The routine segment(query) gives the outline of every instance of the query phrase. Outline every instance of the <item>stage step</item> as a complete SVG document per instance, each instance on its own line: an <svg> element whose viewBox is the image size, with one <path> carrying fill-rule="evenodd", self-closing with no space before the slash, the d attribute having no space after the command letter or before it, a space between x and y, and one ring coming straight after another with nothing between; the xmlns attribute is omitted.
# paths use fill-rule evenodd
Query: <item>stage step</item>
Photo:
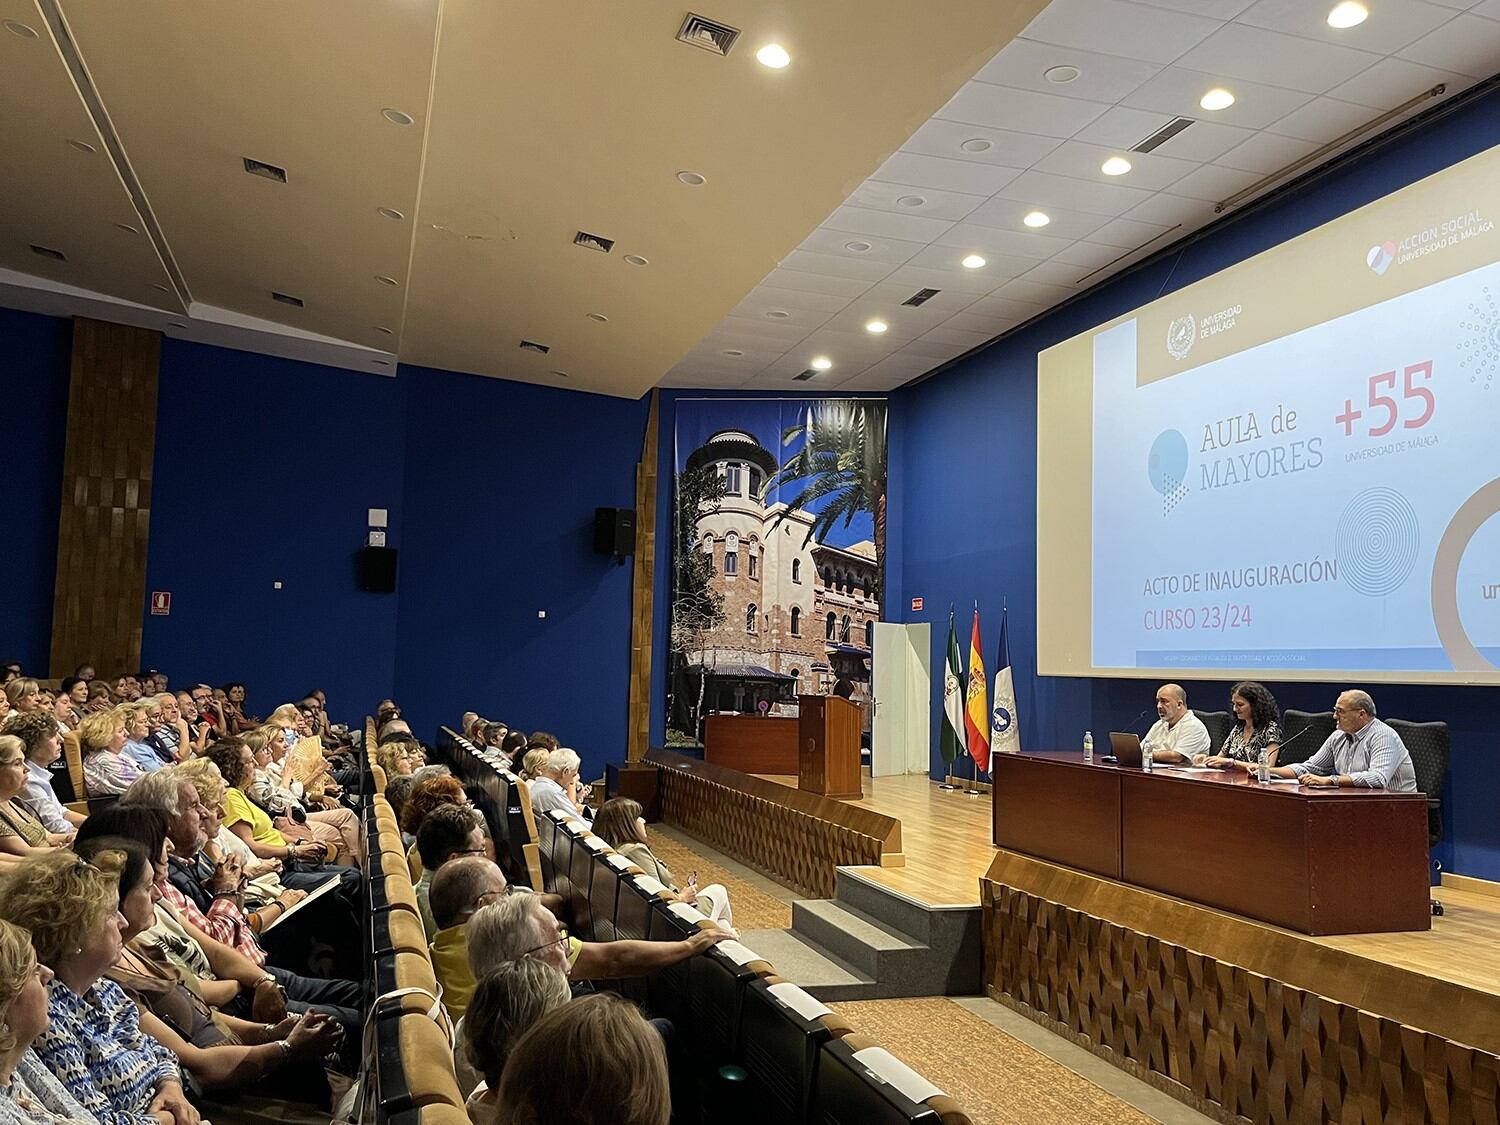
<svg viewBox="0 0 1500 1125"><path fill-rule="evenodd" d="M774 965L777 975L797 985L826 1002L877 998L876 982L846 963L811 945L790 930L757 929L743 932L740 938L745 944Z"/></svg>
<svg viewBox="0 0 1500 1125"><path fill-rule="evenodd" d="M923 958L928 948L910 936L883 925L864 913L850 908L836 900L802 900L793 903L793 932L806 941L851 965L874 980L889 979L904 974Z"/></svg>

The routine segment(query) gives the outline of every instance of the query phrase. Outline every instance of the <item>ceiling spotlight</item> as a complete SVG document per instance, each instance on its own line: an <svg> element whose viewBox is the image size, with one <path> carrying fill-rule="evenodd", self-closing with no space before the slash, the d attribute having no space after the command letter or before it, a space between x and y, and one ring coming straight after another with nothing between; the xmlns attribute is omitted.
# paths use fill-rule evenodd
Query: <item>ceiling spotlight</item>
<svg viewBox="0 0 1500 1125"><path fill-rule="evenodd" d="M375 280L381 284L394 287L399 285L398 279L385 275L375 275Z"/></svg>
<svg viewBox="0 0 1500 1125"><path fill-rule="evenodd" d="M1345 0L1334 7L1327 17L1327 24L1336 29L1347 29L1363 23L1368 17L1368 10L1364 4L1353 0Z"/></svg>
<svg viewBox="0 0 1500 1125"><path fill-rule="evenodd" d="M171 292L168 286L153 283L152 288L161 292L166 293Z"/></svg>
<svg viewBox="0 0 1500 1125"><path fill-rule="evenodd" d="M721 352L724 355L731 358L740 358L744 356L743 350L737 349L726 349Z"/></svg>
<svg viewBox="0 0 1500 1125"><path fill-rule="evenodd" d="M1119 156L1112 156L1104 161L1101 167L1101 173L1110 176L1118 176L1128 173L1132 168L1131 161Z"/></svg>
<svg viewBox="0 0 1500 1125"><path fill-rule="evenodd" d="M832 368L833 362L828 356L817 356L811 360L809 365L813 370L820 371L826 371Z"/></svg>
<svg viewBox="0 0 1500 1125"><path fill-rule="evenodd" d="M707 177L698 172L687 170L677 172L677 179L682 183L689 186L701 186L707 183Z"/></svg>
<svg viewBox="0 0 1500 1125"><path fill-rule="evenodd" d="M772 69L782 69L790 64L790 56L786 50L778 44L772 43L764 46L757 51L756 58L763 65Z"/></svg>
<svg viewBox="0 0 1500 1125"><path fill-rule="evenodd" d="M90 154L97 153L96 147L85 141L74 139L69 139L68 144L79 151Z"/></svg>
<svg viewBox="0 0 1500 1125"><path fill-rule="evenodd" d="M989 151L994 146L990 140L982 138L970 138L962 142L959 146L962 151L975 154Z"/></svg>
<svg viewBox="0 0 1500 1125"><path fill-rule="evenodd" d="M566 379L570 377L569 373L558 370L554 370L550 373L557 377Z"/></svg>
<svg viewBox="0 0 1500 1125"><path fill-rule="evenodd" d="M1034 228L1042 228L1050 223L1050 216L1041 211L1032 211L1023 216L1023 222L1027 227Z"/></svg>
<svg viewBox="0 0 1500 1125"><path fill-rule="evenodd" d="M845 243L845 249L854 253L865 253L869 251L873 248L872 244L866 241L857 240Z"/></svg>
<svg viewBox="0 0 1500 1125"><path fill-rule="evenodd" d="M115 228L123 232L130 234L139 234L139 230L135 226L125 223L113 223Z"/></svg>
<svg viewBox="0 0 1500 1125"><path fill-rule="evenodd" d="M372 361L375 366L384 367L390 367L390 360L376 359Z"/></svg>
<svg viewBox="0 0 1500 1125"><path fill-rule="evenodd" d="M174 329L183 330L187 330L188 325L184 323L175 321L173 322L169 322L169 327Z"/></svg>
<svg viewBox="0 0 1500 1125"><path fill-rule="evenodd" d="M374 331L380 334L387 335L393 334L392 329L384 326L375 326Z"/></svg>
<svg viewBox="0 0 1500 1125"><path fill-rule="evenodd" d="M378 214L388 219L395 220L404 220L404 214L398 210L388 207L381 207L377 208Z"/></svg>
<svg viewBox="0 0 1500 1125"><path fill-rule="evenodd" d="M913 194L900 196L896 201L898 205L909 208L917 208L923 206L927 203L927 199L922 196Z"/></svg>
<svg viewBox="0 0 1500 1125"><path fill-rule="evenodd" d="M398 109L388 107L381 110L383 116L392 123L401 126L411 126L414 122L414 118L410 115Z"/></svg>
<svg viewBox="0 0 1500 1125"><path fill-rule="evenodd" d="M983 268L986 264L986 259L982 256L976 253L971 253L963 258L961 261L962 266L970 270Z"/></svg>
<svg viewBox="0 0 1500 1125"><path fill-rule="evenodd" d="M38 38L37 32L29 26L18 21L10 19L3 21L3 25L6 29L19 37L27 39L34 39Z"/></svg>
<svg viewBox="0 0 1500 1125"><path fill-rule="evenodd" d="M587 313L587 318L597 323L607 323L609 319L606 315L598 313Z"/></svg>
<svg viewBox="0 0 1500 1125"><path fill-rule="evenodd" d="M772 309L765 313L766 318L771 319L786 319L790 317L790 313L784 310L776 309Z"/></svg>
<svg viewBox="0 0 1500 1125"><path fill-rule="evenodd" d="M638 254L626 254L623 259L625 262L634 266L644 266L650 263L648 259Z"/></svg>
<svg viewBox="0 0 1500 1125"><path fill-rule="evenodd" d="M865 326L865 330L872 334L879 335L885 333L888 329L888 324L883 320L878 318L874 318L866 322Z"/></svg>
<svg viewBox="0 0 1500 1125"><path fill-rule="evenodd" d="M1232 93L1223 88L1213 88L1204 94L1200 100L1200 106L1204 109L1210 111L1220 111L1233 105L1236 99Z"/></svg>
<svg viewBox="0 0 1500 1125"><path fill-rule="evenodd" d="M1057 84L1064 84L1072 82L1080 76L1081 72L1078 67L1071 65L1058 65L1047 69L1043 73L1043 77L1050 82Z"/></svg>

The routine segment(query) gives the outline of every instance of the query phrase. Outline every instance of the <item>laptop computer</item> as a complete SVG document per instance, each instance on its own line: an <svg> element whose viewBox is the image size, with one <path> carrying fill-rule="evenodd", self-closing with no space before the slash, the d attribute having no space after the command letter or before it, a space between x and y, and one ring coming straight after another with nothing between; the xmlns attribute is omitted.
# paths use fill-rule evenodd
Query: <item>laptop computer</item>
<svg viewBox="0 0 1500 1125"><path fill-rule="evenodd" d="M1138 768L1142 766L1143 758L1140 738L1136 734L1128 732L1111 732L1109 736L1111 745L1112 756L1118 766L1130 768Z"/></svg>

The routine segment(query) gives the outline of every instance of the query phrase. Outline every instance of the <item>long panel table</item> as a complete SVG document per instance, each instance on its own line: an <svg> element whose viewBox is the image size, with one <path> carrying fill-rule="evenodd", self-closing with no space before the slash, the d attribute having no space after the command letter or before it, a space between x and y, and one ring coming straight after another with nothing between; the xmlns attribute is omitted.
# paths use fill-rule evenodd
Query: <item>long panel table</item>
<svg viewBox="0 0 1500 1125"><path fill-rule="evenodd" d="M1260 785L1242 772L1187 773L1160 766L1150 773L1099 763L1085 764L1077 751L994 756L994 843L1000 847L1312 935L1430 929L1426 797L1364 789L1311 789L1289 784Z"/></svg>

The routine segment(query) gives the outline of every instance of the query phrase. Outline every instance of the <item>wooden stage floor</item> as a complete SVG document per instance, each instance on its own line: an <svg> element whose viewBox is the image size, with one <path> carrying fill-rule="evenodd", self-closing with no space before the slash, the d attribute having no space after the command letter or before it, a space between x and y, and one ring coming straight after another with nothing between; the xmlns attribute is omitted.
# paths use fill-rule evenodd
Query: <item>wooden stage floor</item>
<svg viewBox="0 0 1500 1125"><path fill-rule="evenodd" d="M929 906L978 906L980 881L997 852L991 840L991 804L988 793L972 798L959 791L944 791L922 774L863 779L864 799L858 804L901 820L905 866L850 868L863 876ZM1500 884L1450 876L1451 882L1433 891L1445 905L1446 915L1433 918L1431 931L1422 932L1321 937L1294 936L1354 955L1500 996ZM768 780L795 788L796 777L762 775Z"/></svg>

